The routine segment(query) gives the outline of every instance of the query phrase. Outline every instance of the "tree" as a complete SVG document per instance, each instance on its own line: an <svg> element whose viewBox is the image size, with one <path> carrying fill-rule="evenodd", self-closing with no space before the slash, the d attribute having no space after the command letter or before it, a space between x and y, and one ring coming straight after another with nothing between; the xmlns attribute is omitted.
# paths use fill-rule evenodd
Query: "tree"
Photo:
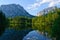
<svg viewBox="0 0 60 40"><path fill-rule="evenodd" d="M32 19L27 17L21 16L17 16L13 18L8 19L10 20L10 27L16 29L22 30L23 29L30 29L32 25Z"/></svg>
<svg viewBox="0 0 60 40"><path fill-rule="evenodd" d="M58 14L58 17L55 19L54 24L52 28L52 36L57 38L56 39L56 40L60 40L60 9L56 9L56 13Z"/></svg>
<svg viewBox="0 0 60 40"><path fill-rule="evenodd" d="M2 34L7 26L8 26L8 21L5 16L3 12L1 10L0 12L0 35L2 35Z"/></svg>

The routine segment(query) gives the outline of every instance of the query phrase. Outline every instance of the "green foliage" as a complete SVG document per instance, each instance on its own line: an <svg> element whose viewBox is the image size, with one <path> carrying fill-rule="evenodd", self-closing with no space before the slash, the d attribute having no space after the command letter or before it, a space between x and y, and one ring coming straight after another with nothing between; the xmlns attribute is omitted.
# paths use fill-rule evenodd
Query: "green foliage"
<svg viewBox="0 0 60 40"><path fill-rule="evenodd" d="M8 21L2 11L0 11L0 36L4 31L7 26L8 28Z"/></svg>
<svg viewBox="0 0 60 40"><path fill-rule="evenodd" d="M60 9L56 9L56 14L57 12L58 16L54 22L54 24L52 28L52 36L57 38L56 39L56 40L60 40Z"/></svg>
<svg viewBox="0 0 60 40"><path fill-rule="evenodd" d="M55 29L57 33L59 31L60 33L60 26L59 28L60 22L59 24L57 23L58 21L59 23L60 19L59 15L60 17L60 13L59 9L56 8L54 11L47 12L49 13L47 14L33 18L32 21L32 28L40 31L40 32L43 31L44 32L48 32L49 35L51 35L51 33L53 37L53 34L56 36L55 31ZM58 19L57 20L57 18L58 18ZM56 26L56 27L55 28L55 26ZM57 26L58 26L59 27L57 27ZM58 28L58 31L57 29ZM56 22L56 21L57 21L57 22Z"/></svg>
<svg viewBox="0 0 60 40"><path fill-rule="evenodd" d="M13 18L9 18L10 24L10 28L13 28L19 30L26 29L30 29L32 25L31 22L32 24L32 19L30 18L19 16Z"/></svg>

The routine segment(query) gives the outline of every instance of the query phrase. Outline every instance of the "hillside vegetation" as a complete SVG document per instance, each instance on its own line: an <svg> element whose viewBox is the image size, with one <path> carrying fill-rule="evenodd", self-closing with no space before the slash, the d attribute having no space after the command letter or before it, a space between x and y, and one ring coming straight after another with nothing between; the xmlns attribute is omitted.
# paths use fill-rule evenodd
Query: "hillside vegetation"
<svg viewBox="0 0 60 40"><path fill-rule="evenodd" d="M46 14L36 17L32 19L32 26L33 24L32 28L36 30L39 30L41 32L45 32L43 33L47 32L49 36L50 35L52 37L56 37L57 39L55 40L60 40L59 35L60 37L60 9L59 8L55 8L55 10L54 11L50 11Z"/></svg>

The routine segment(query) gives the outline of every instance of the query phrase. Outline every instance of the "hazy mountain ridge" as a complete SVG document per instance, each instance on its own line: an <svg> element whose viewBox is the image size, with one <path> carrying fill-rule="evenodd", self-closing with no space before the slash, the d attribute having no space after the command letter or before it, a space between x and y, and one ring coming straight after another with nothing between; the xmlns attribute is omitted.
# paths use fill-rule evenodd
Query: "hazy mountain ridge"
<svg viewBox="0 0 60 40"><path fill-rule="evenodd" d="M29 18L34 17L28 13L23 7L17 4L9 4L7 5L1 5L0 9L5 13L6 17L11 17L20 16L24 16L29 17L31 17Z"/></svg>
<svg viewBox="0 0 60 40"><path fill-rule="evenodd" d="M54 12L53 11L55 10L56 6L52 7L46 8L41 11L37 13L37 17L38 16L45 14L46 14L50 11Z"/></svg>

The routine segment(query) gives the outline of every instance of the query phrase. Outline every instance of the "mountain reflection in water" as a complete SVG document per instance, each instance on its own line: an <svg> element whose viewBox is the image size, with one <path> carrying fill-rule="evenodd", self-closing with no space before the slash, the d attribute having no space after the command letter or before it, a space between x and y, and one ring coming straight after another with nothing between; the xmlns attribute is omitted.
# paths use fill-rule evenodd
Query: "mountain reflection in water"
<svg viewBox="0 0 60 40"><path fill-rule="evenodd" d="M25 40L48 40L50 39L46 37L39 33L41 32L35 30L30 32L22 39Z"/></svg>

